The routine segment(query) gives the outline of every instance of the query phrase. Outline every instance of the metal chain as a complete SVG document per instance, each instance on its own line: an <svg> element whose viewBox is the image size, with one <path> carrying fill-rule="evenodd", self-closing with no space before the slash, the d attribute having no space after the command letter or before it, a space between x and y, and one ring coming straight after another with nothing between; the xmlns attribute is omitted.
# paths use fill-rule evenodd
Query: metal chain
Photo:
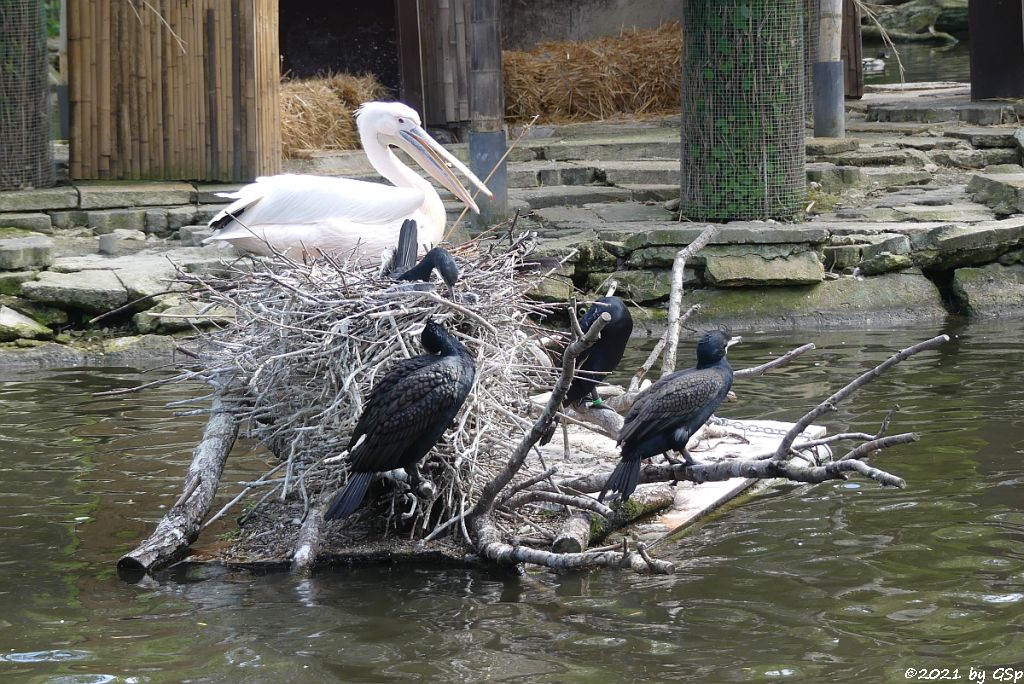
<svg viewBox="0 0 1024 684"><path fill-rule="evenodd" d="M728 427L747 432L758 433L770 435L779 435L783 436L788 434L788 430L758 425L752 425L744 422L731 420L716 416L712 416L707 423Z"/></svg>

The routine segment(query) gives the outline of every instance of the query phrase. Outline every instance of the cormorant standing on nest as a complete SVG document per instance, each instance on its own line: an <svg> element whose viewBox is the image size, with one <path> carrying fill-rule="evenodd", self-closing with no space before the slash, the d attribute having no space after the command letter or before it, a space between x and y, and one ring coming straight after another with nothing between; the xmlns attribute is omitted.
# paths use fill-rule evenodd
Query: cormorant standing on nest
<svg viewBox="0 0 1024 684"><path fill-rule="evenodd" d="M585 397L598 404L600 400L596 391L596 385L615 369L621 360L632 331L633 322L627 306L619 297L605 296L598 299L590 306L580 321L581 330L586 333L601 314L607 311L613 319L602 329L600 338L587 350L563 401L564 406L574 405ZM557 421L553 421L551 425L538 441L541 446L548 444L552 438L557 428Z"/></svg>
<svg viewBox="0 0 1024 684"><path fill-rule="evenodd" d="M697 346L697 364L695 368L678 371L660 379L639 396L627 416L618 437L618 443L621 447L621 459L608 480L598 499L602 502L607 492L618 492L622 501L628 500L635 489L639 477L641 460L672 450L678 451L689 465L695 462L686 450L687 441L710 417L726 396L732 384L733 370L726 359L727 347L740 341L741 337L731 337L722 331L712 331L702 336ZM680 461L670 458L674 464Z"/></svg>
<svg viewBox="0 0 1024 684"><path fill-rule="evenodd" d="M396 280L429 282L432 270L437 270L447 287L450 299L454 299L454 286L459 276L458 266L450 253L442 247L434 247L417 263L415 263L417 248L417 225L414 220L406 219L401 226L398 244L388 264L382 270Z"/></svg>
<svg viewBox="0 0 1024 684"><path fill-rule="evenodd" d="M633 322L628 309L620 297L608 296L597 299L590 307L579 323L584 334L604 311L611 315L611 321L602 329L600 338L586 351L586 355L576 374L564 400L565 405L575 404L585 397L597 402L596 385L615 369L621 360L632 332Z"/></svg>
<svg viewBox="0 0 1024 684"><path fill-rule="evenodd" d="M375 473L404 468L415 491L421 481L416 465L431 449L449 426L466 399L475 378L475 366L469 351L440 325L432 321L427 323L421 336L421 342L428 353L399 361L374 387L352 435L349 447L349 481L333 498L324 515L325 521L346 518L359 506Z"/></svg>

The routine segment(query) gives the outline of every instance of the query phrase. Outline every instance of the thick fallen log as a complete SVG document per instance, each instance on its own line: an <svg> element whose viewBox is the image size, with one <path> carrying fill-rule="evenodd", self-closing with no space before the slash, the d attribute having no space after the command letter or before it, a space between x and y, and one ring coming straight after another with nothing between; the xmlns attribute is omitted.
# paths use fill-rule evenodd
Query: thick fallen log
<svg viewBox="0 0 1024 684"><path fill-rule="evenodd" d="M673 504L676 490L667 484L662 486L639 489L635 492L626 505L613 507L610 515L604 517L581 511L573 514L561 528L552 545L552 551L556 553L579 553L585 551L590 544L600 542L611 532L624 527L646 516L667 508Z"/></svg>
<svg viewBox="0 0 1024 684"><path fill-rule="evenodd" d="M189 546L198 537L203 520L209 512L214 500L224 465L237 437L238 425L231 413L225 408L218 396L214 398L209 419L200 442L193 451L193 458L185 478L183 494L161 520L152 534L135 549L121 557L118 563L118 569L151 571L167 565L183 557Z"/></svg>

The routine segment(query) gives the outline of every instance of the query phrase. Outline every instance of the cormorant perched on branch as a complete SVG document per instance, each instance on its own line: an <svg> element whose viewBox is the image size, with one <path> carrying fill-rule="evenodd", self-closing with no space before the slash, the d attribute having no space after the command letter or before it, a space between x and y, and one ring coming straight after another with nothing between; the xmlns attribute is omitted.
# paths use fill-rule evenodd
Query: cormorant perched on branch
<svg viewBox="0 0 1024 684"><path fill-rule="evenodd" d="M447 286L450 299L454 299L454 286L459 276L458 266L450 253L441 247L434 247L416 264L415 260L417 251L417 225L414 220L406 219L401 226L398 244L391 259L390 266L384 270L396 280L429 282L431 272L436 269Z"/></svg>
<svg viewBox="0 0 1024 684"><path fill-rule="evenodd" d="M586 355L576 374L564 400L565 405L575 404L585 397L597 401L596 385L617 367L622 357L632 332L633 322L627 307L619 297L608 296L597 299L590 307L579 323L584 334L603 312L607 311L612 317L610 322L602 329L600 339L587 350Z"/></svg>
<svg viewBox="0 0 1024 684"><path fill-rule="evenodd" d="M607 492L619 492L621 500L626 501L635 489L639 477L641 460L672 450L678 451L689 464L695 463L685 448L688 440L710 417L726 396L732 384L733 370L725 357L729 346L740 341L741 337L732 337L720 331L712 331L702 336L697 346L697 367L675 372L659 380L639 396L627 416L618 437L618 443L621 447L621 460L608 479L598 499L602 502ZM669 458L674 464L680 461Z"/></svg>
<svg viewBox="0 0 1024 684"><path fill-rule="evenodd" d="M374 387L352 435L349 447L350 472L348 482L333 498L324 515L325 521L346 518L359 506L375 473L404 468L415 491L420 481L417 464L431 449L449 426L466 399L475 378L475 366L469 351L440 325L432 321L427 323L421 336L421 342L428 353L399 361Z"/></svg>

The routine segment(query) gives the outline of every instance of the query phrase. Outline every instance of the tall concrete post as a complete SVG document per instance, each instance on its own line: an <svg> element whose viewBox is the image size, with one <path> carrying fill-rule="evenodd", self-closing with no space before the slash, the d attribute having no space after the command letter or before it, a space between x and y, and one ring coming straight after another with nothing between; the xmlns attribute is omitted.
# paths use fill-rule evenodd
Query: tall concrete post
<svg viewBox="0 0 1024 684"><path fill-rule="evenodd" d="M470 130L469 141L471 170L482 180L490 173L506 151L506 136L503 124L504 111L501 40L499 26L500 0L470 0L470 57L469 84ZM479 228L489 226L506 218L508 212L506 164L503 160L487 183L495 198L490 201L481 195L477 200L481 213L476 220Z"/></svg>
<svg viewBox="0 0 1024 684"><path fill-rule="evenodd" d="M818 55L813 68L814 124L814 136L819 137L829 137L840 138L845 137L844 82L844 70L841 58L842 26L842 0L820 0Z"/></svg>

